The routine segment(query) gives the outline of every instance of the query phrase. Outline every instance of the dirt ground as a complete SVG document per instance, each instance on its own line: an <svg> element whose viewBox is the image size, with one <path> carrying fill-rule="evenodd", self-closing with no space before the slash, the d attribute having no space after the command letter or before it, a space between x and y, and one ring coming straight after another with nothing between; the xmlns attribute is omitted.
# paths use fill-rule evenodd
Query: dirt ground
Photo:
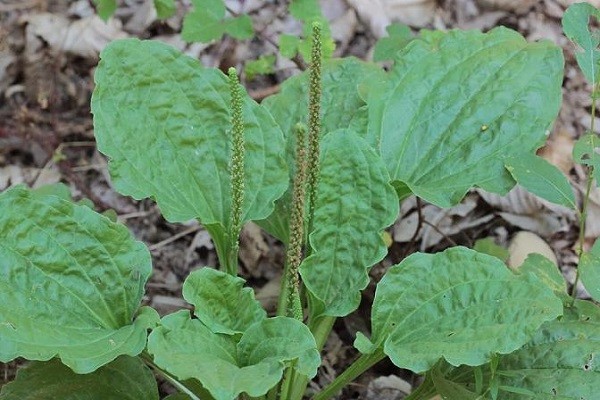
<svg viewBox="0 0 600 400"><path fill-rule="evenodd" d="M250 13L258 36L253 40L239 41L228 38L212 44L185 44L180 37L182 17L191 6L189 0L179 0L177 14L165 21L158 21L150 0L122 0L114 18L105 23L96 16L90 0L0 0L0 190L19 183L37 186L61 181L69 185L75 198L91 198L98 211L113 210L138 238L148 244L153 255L154 269L144 301L164 314L186 306L181 297L181 284L191 269L206 265L213 266L218 262L209 236L198 223L172 224L165 221L152 201L137 202L116 193L111 186L105 159L95 148L89 103L99 51L111 40L131 36L164 41L199 59L206 66L225 69L232 65L243 68L244 62L275 51L273 44L280 32L296 34L301 26L288 15L286 1L231 0L225 2L231 11ZM586 172L572 161L571 153L574 141L591 125L589 88L574 63L573 46L562 34L560 19L571 0L376 0L328 0L321 2L337 44L336 56L353 55L363 59L371 59L375 40L385 35L385 28L392 20L404 23L414 29L489 29L500 24L517 30L529 40L547 39L564 48L566 61L563 107L546 145L539 153L567 174L580 200ZM513 263L528 252L540 252L554 258L569 282L573 282L577 260L574 248L578 235L578 223L573 212L550 204L516 187L506 198L473 190L460 205L444 210L412 198L403 203L400 217L389 231L392 242L387 258L371 271L375 283L388 267L416 251L434 252L458 244L473 247L477 240L490 237L499 245L508 248ZM243 230L240 258L243 274L267 309L273 309L283 261L282 245L251 223ZM349 317L338 320L324 352L324 363L313 385L324 385L344 369L356 354L352 344L356 331L369 331L368 312L375 290L373 282L364 294L363 306ZM401 399L405 391L418 382L414 375L383 362L364 375L342 395L342 399ZM278 91L280 81L299 71L289 60L278 59L275 73L244 83L253 97L258 100ZM598 190L592 193L585 235L588 248L600 235L600 194ZM0 385L14 377L15 363L0 365ZM577 288L581 297L587 296L583 288Z"/></svg>

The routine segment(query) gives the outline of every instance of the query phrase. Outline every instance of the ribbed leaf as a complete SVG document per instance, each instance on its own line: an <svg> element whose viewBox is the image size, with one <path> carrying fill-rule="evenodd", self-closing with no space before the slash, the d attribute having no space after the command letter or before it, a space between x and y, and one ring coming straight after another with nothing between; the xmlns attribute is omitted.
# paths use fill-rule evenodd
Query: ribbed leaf
<svg viewBox="0 0 600 400"><path fill-rule="evenodd" d="M543 322L554 319L562 313L562 304L552 291L530 274L516 276L497 258L475 252L466 248L456 247L434 255L416 253L390 269L378 285L372 311L373 330L371 350L384 345L384 351L397 366L419 372L428 371L442 356L452 365L479 365L489 361L489 357L495 353L505 354L516 350L528 341ZM358 342L363 352L368 349L363 336Z"/></svg>
<svg viewBox="0 0 600 400"><path fill-rule="evenodd" d="M339 130L324 137L321 142L320 179L318 185L313 224L314 228L309 237L312 253L301 263L300 272L307 289L324 304L323 314L331 316L345 316L357 308L360 302L360 291L366 287L369 281L368 269L385 257L387 249L381 235L382 230L392 224L399 212L398 200L393 187L389 183L389 176L381 159L367 143L351 131Z"/></svg>
<svg viewBox="0 0 600 400"><path fill-rule="evenodd" d="M176 222L197 218L204 224L212 226L211 234L223 235L230 221L231 193L229 165L231 156L230 121L230 98L227 78L220 70L203 68L197 61L166 45L156 42L128 39L113 42L103 51L95 77L97 85L92 98L92 108L98 149L108 156L111 175L118 191L138 199L150 197L155 199L166 219ZM243 206L243 221L265 218L272 212L274 201L284 193L288 184L288 175L283 156L284 144L282 132L268 113L246 95L243 110L245 125L245 200Z"/></svg>
<svg viewBox="0 0 600 400"><path fill-rule="evenodd" d="M245 281L241 278L235 277L229 274L209 268L202 268L191 273L186 279L183 286L183 296L187 301L195 306L195 315L214 333L234 334L245 332L249 326L266 318L266 313L254 296L253 289L243 287Z"/></svg>
<svg viewBox="0 0 600 400"><path fill-rule="evenodd" d="M19 370L15 381L3 386L0 392L0 400L138 400L142 399L149 400L159 399L157 383L152 373L139 358L121 356L112 362L89 374L77 374L57 360L46 362L36 362Z"/></svg>
<svg viewBox="0 0 600 400"><path fill-rule="evenodd" d="M122 355L138 355L146 344L146 329L156 323L158 316L154 310L147 308L136 318L144 290L144 286L151 272L150 254L143 244L134 240L125 226L114 223L85 206L75 204L55 196L31 192L22 187L16 187L0 195L0 313L0 361L5 362L18 357L44 361L56 356L77 373L88 373Z"/></svg>
<svg viewBox="0 0 600 400"><path fill-rule="evenodd" d="M191 319L188 312L181 311L163 318L159 327L153 330L149 337L148 348L158 365L181 379L197 378L216 400L234 400L242 391L254 397L263 395L282 378L285 363L298 358L299 372L311 372L310 377L314 376L320 360L314 339L307 327L300 322L290 318L280 317L261 321L249 327L238 344L232 336L213 333L197 319Z"/></svg>
<svg viewBox="0 0 600 400"><path fill-rule="evenodd" d="M412 41L397 55L394 67L380 86L369 91L368 103L369 115L369 142L377 144L393 180L404 183L417 195L439 206L446 207L457 203L471 186L479 186L488 191L505 193L515 184L503 164L503 157L532 153L544 142L546 132L557 113L560 105L563 64L562 50L550 42L528 43L516 32L503 28L497 28L485 34L475 31L423 32L419 38Z"/></svg>

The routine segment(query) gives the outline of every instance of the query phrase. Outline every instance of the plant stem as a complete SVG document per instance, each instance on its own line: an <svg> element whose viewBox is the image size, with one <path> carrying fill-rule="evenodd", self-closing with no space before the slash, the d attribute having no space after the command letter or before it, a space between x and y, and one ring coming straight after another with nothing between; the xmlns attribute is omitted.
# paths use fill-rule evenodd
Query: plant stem
<svg viewBox="0 0 600 400"><path fill-rule="evenodd" d="M155 364L151 356L148 353L144 352L139 356L150 368L162 376L178 390L183 393L187 395L193 400L201 400L201 399L177 379L167 372Z"/></svg>
<svg viewBox="0 0 600 400"><path fill-rule="evenodd" d="M312 223L317 193L317 187L319 176L319 159L320 155L319 144L321 124L321 107L322 79L321 75L322 57L321 26L317 21L312 24L312 40L311 61L309 75L309 115L308 174L309 172L308 183L309 209L307 234L312 231Z"/></svg>
<svg viewBox="0 0 600 400"><path fill-rule="evenodd" d="M244 199L244 157L245 153L244 144L244 128L242 108L243 103L239 80L235 68L231 67L228 71L231 97L231 111L232 115L231 119L232 129L230 171L231 169L231 193L232 197L229 233L229 247L227 257L227 272L232 275L237 276L237 271L239 247L239 238L242 226L242 210Z"/></svg>
<svg viewBox="0 0 600 400"><path fill-rule="evenodd" d="M579 214L579 238L577 250L577 255L580 261L584 251L585 232L587 212L593 181L593 175L594 169L592 165L588 165L586 176L587 182L585 195L583 200L581 212ZM590 133L595 136L595 122L596 104L598 93L600 88L599 83L593 86L591 114ZM578 292L576 290L580 277L580 271L577 267L575 280L571 290L571 296L574 301Z"/></svg>
<svg viewBox="0 0 600 400"><path fill-rule="evenodd" d="M382 347L369 354L363 354L340 375L338 376L318 394L312 397L312 400L325 400L329 399L335 395L344 387L371 367L385 358Z"/></svg>

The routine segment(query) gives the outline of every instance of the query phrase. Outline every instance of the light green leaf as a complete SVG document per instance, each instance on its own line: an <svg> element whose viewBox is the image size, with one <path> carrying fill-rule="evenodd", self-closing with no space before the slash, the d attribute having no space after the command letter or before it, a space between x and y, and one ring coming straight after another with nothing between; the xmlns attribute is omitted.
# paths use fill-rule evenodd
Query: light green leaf
<svg viewBox="0 0 600 400"><path fill-rule="evenodd" d="M154 0L154 5L157 12L158 19L163 19L168 18L175 14L177 8L173 0Z"/></svg>
<svg viewBox="0 0 600 400"><path fill-rule="evenodd" d="M381 61L392 60L395 58L397 53L405 47L409 42L413 40L413 36L410 28L406 25L398 23L394 23L386 27L386 29L388 36L379 39L374 47L373 60L377 62Z"/></svg>
<svg viewBox="0 0 600 400"><path fill-rule="evenodd" d="M94 0L94 4L96 5L96 10L101 19L106 21L113 15L117 8L117 0Z"/></svg>
<svg viewBox="0 0 600 400"><path fill-rule="evenodd" d="M254 324L245 332L238 345L238 355L241 365L250 365L273 361L281 363L296 360L294 368L307 377L312 379L316 374L321 361L313 335L305 324L292 318L280 317L274 317Z"/></svg>
<svg viewBox="0 0 600 400"><path fill-rule="evenodd" d="M160 326L151 333L148 342L148 349L154 356L155 363L181 379L197 378L216 400L234 400L242 391L253 397L262 396L281 379L285 363L297 358L302 368L299 372L316 372L319 360L314 339L306 327L299 321L284 317L261 321L249 327L238 343L230 336L213 333L197 319L190 319L189 312L181 311L163 318ZM288 346L281 346L284 341Z"/></svg>
<svg viewBox="0 0 600 400"><path fill-rule="evenodd" d="M252 80L258 75L271 74L275 72L274 68L277 57L274 55L262 55L258 59L247 61L245 64L244 71L248 80Z"/></svg>
<svg viewBox="0 0 600 400"><path fill-rule="evenodd" d="M488 237L476 240L473 247L475 251L493 256L499 259L505 263L509 256L509 253L507 249L501 246L497 245L492 237Z"/></svg>
<svg viewBox="0 0 600 400"><path fill-rule="evenodd" d="M157 322L158 316L154 310L145 308L136 316L144 291L144 286L151 273L150 253L142 243L135 241L125 226L114 223L85 206L78 205L55 196L38 194L21 187L16 187L0 195L0 266L0 362L6 362L21 357L31 360L45 361L57 356L76 373L88 373L109 362L122 354L135 356L142 351L146 342L146 330Z"/></svg>
<svg viewBox="0 0 600 400"><path fill-rule="evenodd" d="M573 190L568 180L562 172L556 167L544 159L533 154L523 154L518 157L510 157L506 159L505 164L506 168L511 174L517 183L532 193L549 201L573 209L577 209Z"/></svg>
<svg viewBox="0 0 600 400"><path fill-rule="evenodd" d="M312 20L310 19L318 18L322 16L320 5L318 0L292 0L289 9L290 14L295 18L301 21Z"/></svg>
<svg viewBox="0 0 600 400"><path fill-rule="evenodd" d="M600 42L600 37L597 30L590 31L590 18L594 17L598 23L600 20L600 11L590 4L586 3L577 3L571 5L564 13L562 21L563 30L566 36L579 47L579 51L575 55L579 66L588 81L594 86L598 81L599 73L600 52L598 49Z"/></svg>
<svg viewBox="0 0 600 400"><path fill-rule="evenodd" d="M245 332L249 326L266 318L266 312L255 298L252 288L243 287L245 281L241 278L209 268L201 268L188 276L183 285L183 297L191 304L195 306L195 315L214 333L234 334Z"/></svg>
<svg viewBox="0 0 600 400"><path fill-rule="evenodd" d="M298 46L301 40L296 36L284 34L279 35L279 48L280 54L284 57L289 58L293 58L296 54L298 50Z"/></svg>
<svg viewBox="0 0 600 400"><path fill-rule="evenodd" d="M386 255L387 249L380 233L398 217L399 205L394 189L389 183L389 176L381 159L364 140L351 131L339 130L325 136L321 142L320 176L318 182L313 224L314 229L309 236L309 241L312 251L300 266L300 272L306 288L324 304L323 314L330 316L345 316L357 308L360 302L360 291L366 287L369 281L368 270Z"/></svg>
<svg viewBox="0 0 600 400"><path fill-rule="evenodd" d="M493 353L505 354L516 350L528 341L543 322L554 319L562 313L562 303L549 288L530 274L516 276L497 258L479 253L462 247L456 247L434 255L416 253L390 269L378 285L372 311L372 350L382 346L394 364L418 373L428 370L443 356L451 365L480 365L488 361Z"/></svg>
<svg viewBox="0 0 600 400"><path fill-rule="evenodd" d="M561 49L547 41L528 43L516 32L501 27L484 34L476 31L422 32L420 38L412 41L398 54L394 67L388 75L388 79L369 91L369 140L381 153L393 180L403 182L418 196L439 206L447 207L459 202L470 187L478 186L488 191L505 193L514 185L514 181L504 167L503 159L507 156L519 157L524 154L533 153L546 139L545 133L556 116L561 102L563 59Z"/></svg>
<svg viewBox="0 0 600 400"><path fill-rule="evenodd" d="M586 165L593 168L593 173L592 178L596 180L596 185L600 184L598 177L600 172L600 138L594 133L588 133L576 141L573 150L573 158L575 162L582 165Z"/></svg>
<svg viewBox="0 0 600 400"><path fill-rule="evenodd" d="M229 166L231 156L229 83L227 78L220 70L204 68L195 60L166 45L156 42L129 39L110 43L101 54L102 59L96 71L96 88L91 101L98 149L109 157L109 166L115 187L121 193L139 199L150 197L155 199L166 219L175 223L197 218L209 229L214 240L224 241L229 223L231 210L231 190ZM265 218L273 211L273 202L285 192L289 179L283 155L284 143L282 132L268 112L247 96L244 101L245 137L245 196L242 212L242 221Z"/></svg>
<svg viewBox="0 0 600 400"><path fill-rule="evenodd" d="M600 239L598 239L590 251L582 254L578 267L581 280L587 290L593 299L600 302Z"/></svg>
<svg viewBox="0 0 600 400"><path fill-rule="evenodd" d="M300 39L295 42L296 46L290 46L289 37L285 39L288 43L282 43L280 37L280 51L283 56L291 58L295 56L297 50L305 60L310 60L312 23L319 22L321 26L321 31L322 53L324 59L330 59L335 49L335 43L331 36L331 30L328 20L324 17L318 0L293 0L289 7L289 11L292 16L303 23L303 39Z"/></svg>
<svg viewBox="0 0 600 400"><path fill-rule="evenodd" d="M224 20L225 26L225 32L231 36L237 39L249 39L254 36L254 32L251 18L248 15L244 14L237 17Z"/></svg>
<svg viewBox="0 0 600 400"><path fill-rule="evenodd" d="M2 387L0 394L0 400L137 400L143 399L148 400L159 399L157 383L152 373L139 358L121 356L112 362L89 374L77 374L55 359L47 362L35 362L19 370L14 381Z"/></svg>
<svg viewBox="0 0 600 400"><path fill-rule="evenodd" d="M566 282L558 267L551 261L539 254L533 253L528 255L522 265L515 271L520 274L525 273L533 273L540 281L544 283L555 292L558 296L566 296L568 299Z"/></svg>
<svg viewBox="0 0 600 400"><path fill-rule="evenodd" d="M321 137L335 130L348 128L352 123L352 119L365 104L358 91L359 84L366 80L381 78L385 76L382 70L374 64L366 63L354 58L348 58L331 60L324 63L322 73L323 87L328 89L323 91L321 103L322 110L321 129ZM307 72L289 79L282 84L281 91L276 95L266 98L262 103L278 123L287 140L286 147L286 154L289 170L293 171L295 140L293 133L293 128L296 123L301 122L307 124L308 108L308 96L309 78ZM267 231L282 241L287 242L289 210L291 202L291 184L288 193L276 203L276 210L268 219L258 223ZM357 124L352 128L356 132L366 131L366 118L363 125Z"/></svg>

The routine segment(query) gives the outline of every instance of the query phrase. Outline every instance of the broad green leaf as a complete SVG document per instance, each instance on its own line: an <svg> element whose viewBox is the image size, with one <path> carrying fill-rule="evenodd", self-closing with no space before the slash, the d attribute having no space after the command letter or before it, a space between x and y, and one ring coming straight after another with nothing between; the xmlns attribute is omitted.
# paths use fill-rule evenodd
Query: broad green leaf
<svg viewBox="0 0 600 400"><path fill-rule="evenodd" d="M257 59L248 61L245 64L244 71L248 80L252 80L258 75L271 74L275 72L274 66L277 58L275 55L271 54L272 55L265 55L261 56Z"/></svg>
<svg viewBox="0 0 600 400"><path fill-rule="evenodd" d="M384 75L381 69L375 65L363 62L354 58L350 57L342 59L337 59L324 62L322 74L323 87L328 89L323 91L321 105L322 109L321 130L322 137L335 130L348 128L352 123L352 119L365 104L358 91L358 85L366 80L382 78ZM293 171L295 140L293 133L293 127L297 122L307 123L308 113L308 93L309 77L307 72L289 79L282 84L281 91L276 95L266 98L262 103L278 123L287 140L286 147L286 154L289 170ZM276 210L267 220L258 222L263 228L282 241L287 242L289 209L291 201L291 188L285 196L276 203ZM366 131L366 118L365 125L352 127L357 132Z"/></svg>
<svg viewBox="0 0 600 400"><path fill-rule="evenodd" d="M397 366L419 373L428 370L442 357L453 365L480 365L488 361L493 353L505 354L516 350L528 341L543 322L554 319L562 313L562 303L547 286L539 281L531 274L515 275L497 258L479 253L462 247L456 247L437 254L414 254L390 269L378 284L372 311L372 351L382 346L384 351ZM361 352L366 350L365 338L361 339Z"/></svg>
<svg viewBox="0 0 600 400"><path fill-rule="evenodd" d="M148 341L148 350L153 354L155 363L181 379L197 378L216 400L234 400L242 391L254 397L263 395L281 379L285 364L297 358L301 373L310 372L313 377L320 361L312 335L306 326L292 318L280 317L261 321L249 327L238 343L230 336L213 333L197 319L191 319L188 312L181 311L163 318L159 327L153 330Z"/></svg>
<svg viewBox="0 0 600 400"><path fill-rule="evenodd" d="M598 239L590 251L582 254L578 267L581 280L587 290L593 299L600 302L600 239Z"/></svg>
<svg viewBox="0 0 600 400"><path fill-rule="evenodd" d="M157 12L158 18L163 19L168 18L175 14L177 8L173 0L154 0L154 5Z"/></svg>
<svg viewBox="0 0 600 400"><path fill-rule="evenodd" d="M596 185L600 184L600 180L598 178L600 171L600 138L594 133L588 133L576 141L573 150L573 157L574 161L582 165L586 165L593 168L593 173L592 178L596 180Z"/></svg>
<svg viewBox="0 0 600 400"><path fill-rule="evenodd" d="M321 142L320 176L318 184L313 223L314 229L309 236L309 241L312 251L300 266L300 272L306 288L324 304L323 314L330 316L345 316L357 308L360 302L360 291L366 287L369 281L368 269L385 257L387 249L381 235L382 230L392 224L398 215L399 205L394 189L389 183L389 176L381 159L365 140L350 131L340 130L326 135Z"/></svg>
<svg viewBox="0 0 600 400"><path fill-rule="evenodd" d="M556 167L544 159L533 154L523 154L518 157L510 157L506 159L505 164L506 168L511 174L517 183L532 193L554 203L577 210L573 190L568 180L562 172Z"/></svg>
<svg viewBox="0 0 600 400"><path fill-rule="evenodd" d="M398 52L404 48L409 42L413 40L413 36L410 28L406 25L398 23L394 23L386 27L386 29L388 36L379 39L374 47L373 60L377 62L380 61L393 60Z"/></svg>
<svg viewBox="0 0 600 400"><path fill-rule="evenodd" d="M144 291L144 286L151 273L150 253L142 243L135 241L125 226L113 222L90 209L55 196L38 194L20 186L0 194L0 313L0 362L6 362L21 357L31 360L45 361L57 356L76 373L88 373L122 355L137 355L144 349L146 342L146 329L157 323L158 317L154 310L146 308L136 317Z"/></svg>
<svg viewBox="0 0 600 400"><path fill-rule="evenodd" d="M533 253L528 255L522 265L517 269L517 273L521 274L524 273L533 273L540 281L544 283L555 292L556 295L561 296L566 296L568 299L566 282L558 267L551 261L539 254Z"/></svg>
<svg viewBox="0 0 600 400"><path fill-rule="evenodd" d="M255 298L252 288L243 287L245 281L241 278L209 268L201 268L188 276L183 285L183 297L191 304L195 306L195 314L212 332L217 333L231 334L242 333L247 330L249 326L266 318L266 312Z"/></svg>
<svg viewBox="0 0 600 400"><path fill-rule="evenodd" d="M197 61L166 45L156 42L128 39L110 43L102 53L95 77L97 85L92 98L95 132L98 149L109 158L109 166L115 187L121 193L139 199L150 197L156 200L165 218L174 223L197 218L210 230L214 240L223 241L230 221L231 203L231 188L229 166L231 156L229 83L227 78L220 70L203 68ZM268 112L246 96L244 100L245 140L245 197L242 213L242 221L266 218L273 209L273 202L285 192L289 179L283 155L284 141L281 131Z"/></svg>
<svg viewBox="0 0 600 400"><path fill-rule="evenodd" d="M251 19L248 15L244 14L237 17L225 20L225 32L231 36L237 39L249 39L254 36L254 32Z"/></svg>
<svg viewBox="0 0 600 400"><path fill-rule="evenodd" d="M94 4L96 5L96 10L101 19L106 21L113 15L117 8L117 0L94 0Z"/></svg>
<svg viewBox="0 0 600 400"><path fill-rule="evenodd" d="M505 193L514 185L514 181L504 167L504 158L508 156L518 157L535 151L545 140L545 133L556 116L561 102L563 59L561 49L547 41L529 43L516 32L501 27L484 34L476 31L422 32L419 39L412 40L396 57L394 66L385 81L370 90L368 98L369 122L368 140L380 151L393 181L403 182L418 196L439 206L446 207L458 203L470 187L478 186L490 192Z"/></svg>
<svg viewBox="0 0 600 400"><path fill-rule="evenodd" d="M579 66L588 81L594 86L598 81L599 73L600 52L598 49L600 42L600 37L597 30L590 31L590 17L595 18L597 22L600 21L600 11L590 4L586 3L577 3L571 5L564 13L562 21L563 30L566 36L579 47L579 51L575 55Z"/></svg>
<svg viewBox="0 0 600 400"><path fill-rule="evenodd" d="M568 400L595 399L600 391L600 366L596 360L598 349L600 345L600 313L597 306L591 303L577 300L572 310L565 309L569 316L562 319L549 322L544 324L529 343L512 353L500 357L495 373L497 386L499 390L498 399L507 400L542 400L553 399ZM446 378L470 388L474 387L474 377L470 368L460 367L449 374ZM491 374L489 368L484 367L484 379L489 387Z"/></svg>
<svg viewBox="0 0 600 400"><path fill-rule="evenodd" d="M296 360L294 367L300 373L309 378L315 377L321 361L319 353L316 348L315 339L306 325L301 322L291 318L281 317L274 317L259 322L249 327L238 344L238 355L241 365L250 365L272 361L281 363Z"/></svg>
<svg viewBox="0 0 600 400"><path fill-rule="evenodd" d="M14 381L2 387L0 394L0 400L137 400L143 399L148 400L159 399L157 383L152 373L139 358L121 356L112 362L89 374L77 374L55 359L47 362L35 362L19 370Z"/></svg>
<svg viewBox="0 0 600 400"><path fill-rule="evenodd" d="M509 256L509 253L507 249L501 246L497 245L492 237L486 237L488 238L479 239L475 241L473 248L475 251L493 256L499 259L505 263Z"/></svg>

